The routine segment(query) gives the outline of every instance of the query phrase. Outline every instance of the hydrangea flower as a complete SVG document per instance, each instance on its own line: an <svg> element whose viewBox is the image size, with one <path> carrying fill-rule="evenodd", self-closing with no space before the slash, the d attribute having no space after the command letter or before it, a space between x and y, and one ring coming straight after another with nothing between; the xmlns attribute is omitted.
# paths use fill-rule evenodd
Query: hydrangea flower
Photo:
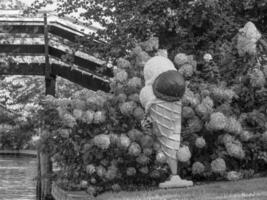
<svg viewBox="0 0 267 200"><path fill-rule="evenodd" d="M85 122L87 124L91 124L93 122L94 118L94 116L95 112L91 110L86 110L88 111L84 112L82 119L84 123Z"/></svg>
<svg viewBox="0 0 267 200"><path fill-rule="evenodd" d="M136 169L134 167L131 167L127 168L126 172L127 176L135 176L136 174Z"/></svg>
<svg viewBox="0 0 267 200"><path fill-rule="evenodd" d="M160 178L161 176L160 172L158 171L160 170L154 170L150 173L150 177L154 179Z"/></svg>
<svg viewBox="0 0 267 200"><path fill-rule="evenodd" d="M129 95L128 99L129 101L133 101L139 103L140 102L139 95L138 93L134 93L134 94Z"/></svg>
<svg viewBox="0 0 267 200"><path fill-rule="evenodd" d="M69 129L59 129L59 133L61 137L66 138L68 138L71 132L71 130Z"/></svg>
<svg viewBox="0 0 267 200"><path fill-rule="evenodd" d="M131 142L128 136L127 138L127 135L123 134L122 134L119 139L119 145L121 148L126 149L130 146Z"/></svg>
<svg viewBox="0 0 267 200"><path fill-rule="evenodd" d="M143 68L148 60L151 58L145 51L141 51L136 57L136 66L137 66L141 68Z"/></svg>
<svg viewBox="0 0 267 200"><path fill-rule="evenodd" d="M156 152L160 152L160 150L161 146L159 142L154 142L153 144L153 148Z"/></svg>
<svg viewBox="0 0 267 200"><path fill-rule="evenodd" d="M110 181L114 180L117 176L118 168L116 166L112 166L110 167L109 167L105 175L105 178Z"/></svg>
<svg viewBox="0 0 267 200"><path fill-rule="evenodd" d="M182 112L182 118L187 119L193 118L195 116L195 112L194 111L191 107L187 106L184 106Z"/></svg>
<svg viewBox="0 0 267 200"><path fill-rule="evenodd" d="M90 164L86 166L86 172L90 175L91 175L96 172L96 167L92 164Z"/></svg>
<svg viewBox="0 0 267 200"><path fill-rule="evenodd" d="M200 162L194 162L192 166L192 174L195 175L201 175L205 170L205 166Z"/></svg>
<svg viewBox="0 0 267 200"><path fill-rule="evenodd" d="M253 134L251 132L247 131L242 131L240 135L241 142L242 141L246 142L249 141L253 136Z"/></svg>
<svg viewBox="0 0 267 200"><path fill-rule="evenodd" d="M119 142L119 136L117 134L111 133L109 135L110 139L110 143L113 145L117 145Z"/></svg>
<svg viewBox="0 0 267 200"><path fill-rule="evenodd" d="M179 53L175 56L174 61L174 62L178 67L183 65L187 63L188 61L188 56L186 54L182 53Z"/></svg>
<svg viewBox="0 0 267 200"><path fill-rule="evenodd" d="M143 118L144 120L145 113L143 109L144 108L138 107L136 108L135 108L133 112L133 116L134 116L136 120L141 121Z"/></svg>
<svg viewBox="0 0 267 200"><path fill-rule="evenodd" d="M226 134L224 134L221 138L220 136L221 140L220 142L225 145L228 143L236 143L235 139L232 135Z"/></svg>
<svg viewBox="0 0 267 200"><path fill-rule="evenodd" d="M140 43L141 46L145 51L150 52L158 49L159 47L159 41L158 37L151 37L150 39L144 42Z"/></svg>
<svg viewBox="0 0 267 200"><path fill-rule="evenodd" d="M228 89L221 87L214 86L210 88L210 91L212 96L214 100L219 102L223 101L230 102L234 99L233 98L237 97L236 93L231 89Z"/></svg>
<svg viewBox="0 0 267 200"><path fill-rule="evenodd" d="M133 142L130 146L128 150L129 155L134 156L139 156L141 152L141 148L139 144L135 142Z"/></svg>
<svg viewBox="0 0 267 200"><path fill-rule="evenodd" d="M73 111L73 115L76 120L78 120L82 119L83 113L83 111L79 109L74 109Z"/></svg>
<svg viewBox="0 0 267 200"><path fill-rule="evenodd" d="M261 135L260 140L266 144L267 144L267 131L266 131Z"/></svg>
<svg viewBox="0 0 267 200"><path fill-rule="evenodd" d="M126 101L127 99L127 95L124 93L120 93L117 97L118 102L122 103Z"/></svg>
<svg viewBox="0 0 267 200"><path fill-rule="evenodd" d="M205 147L206 146L206 142L204 138L202 137L198 137L195 142L195 145L197 148L201 148L200 149Z"/></svg>
<svg viewBox="0 0 267 200"><path fill-rule="evenodd" d="M96 168L96 173L100 178L104 177L106 173L106 169L102 166L101 165L97 167Z"/></svg>
<svg viewBox="0 0 267 200"><path fill-rule="evenodd" d="M184 146L180 147L180 148L177 153L177 157L180 162L187 162L189 161L191 157L191 153L188 146Z"/></svg>
<svg viewBox="0 0 267 200"><path fill-rule="evenodd" d="M242 127L239 121L238 121L234 118L233 117L229 117L228 119L227 126L225 128L226 131L230 133L232 133L236 135L240 135L242 131Z"/></svg>
<svg viewBox="0 0 267 200"><path fill-rule="evenodd" d="M123 58L119 58L117 61L117 67L123 69L127 69L131 68L131 63L127 60Z"/></svg>
<svg viewBox="0 0 267 200"><path fill-rule="evenodd" d="M159 49L155 55L158 56L160 56L168 58L168 53L166 49Z"/></svg>
<svg viewBox="0 0 267 200"><path fill-rule="evenodd" d="M120 70L119 72L115 73L114 79L119 82L123 82L127 81L128 77L128 73L124 70Z"/></svg>
<svg viewBox="0 0 267 200"><path fill-rule="evenodd" d="M142 147L144 148L148 148L152 147L154 142L153 138L149 135L143 135L143 137L142 137L140 142Z"/></svg>
<svg viewBox="0 0 267 200"><path fill-rule="evenodd" d="M189 133L196 133L200 131L201 131L202 127L203 127L203 123L202 120L200 120L196 115L195 117L190 119L187 121L188 125L187 130Z"/></svg>
<svg viewBox="0 0 267 200"><path fill-rule="evenodd" d="M123 115L131 115L133 111L136 106L136 103L132 101L128 101L130 102L124 102L122 105L121 103L120 110Z"/></svg>
<svg viewBox="0 0 267 200"><path fill-rule="evenodd" d="M63 119L64 115L67 113L66 109L65 109L62 107L58 106L56 109L58 113L59 117Z"/></svg>
<svg viewBox="0 0 267 200"><path fill-rule="evenodd" d="M64 114L63 119L63 121L64 125L70 128L72 128L77 124L76 121L76 120L71 114L68 113Z"/></svg>
<svg viewBox="0 0 267 200"><path fill-rule="evenodd" d="M104 150L109 148L110 144L110 139L109 135L101 134L96 136L93 138L93 142L98 148L99 146L99 148Z"/></svg>
<svg viewBox="0 0 267 200"><path fill-rule="evenodd" d="M87 188L88 184L88 181L84 180L81 180L80 184L81 188Z"/></svg>
<svg viewBox="0 0 267 200"><path fill-rule="evenodd" d="M240 145L233 143L227 143L225 146L228 154L232 157L234 157L238 159L244 159L245 155L245 153L242 147L242 145Z"/></svg>
<svg viewBox="0 0 267 200"><path fill-rule="evenodd" d="M253 71L249 73L250 81L250 82L252 86L253 87L257 87L259 88L264 87L264 86L266 82L264 74L260 69L256 68L252 70Z"/></svg>
<svg viewBox="0 0 267 200"><path fill-rule="evenodd" d="M143 136L143 133L140 131L136 129L131 129L127 134L132 141L140 141Z"/></svg>
<svg viewBox="0 0 267 200"><path fill-rule="evenodd" d="M75 109L81 110L85 110L86 108L86 102L80 99L76 99L72 101L72 107Z"/></svg>
<svg viewBox="0 0 267 200"><path fill-rule="evenodd" d="M224 130L227 125L228 125L228 121L226 116L223 114L219 112L214 112L216 113L212 113L210 117L210 120L207 126L208 129L213 131L217 131Z"/></svg>
<svg viewBox="0 0 267 200"><path fill-rule="evenodd" d="M226 171L226 165L224 159L220 158L218 158L214 160L211 162L211 168L212 172L217 173L222 173Z"/></svg>
<svg viewBox="0 0 267 200"><path fill-rule="evenodd" d="M167 159L166 155L162 152L161 151L157 153L156 156L156 161L160 163L166 163Z"/></svg>
<svg viewBox="0 0 267 200"><path fill-rule="evenodd" d="M94 118L93 122L96 124L104 123L106 119L106 116L104 111L98 111L94 113Z"/></svg>
<svg viewBox="0 0 267 200"><path fill-rule="evenodd" d="M200 99L188 88L186 88L185 92L182 99L183 105L195 107L196 106L200 103Z"/></svg>
<svg viewBox="0 0 267 200"><path fill-rule="evenodd" d="M197 105L196 109L196 113L201 117L205 119L213 112L213 108L214 104L212 99L209 97L205 97L199 105Z"/></svg>
<svg viewBox="0 0 267 200"><path fill-rule="evenodd" d="M143 151L144 155L148 156L148 157L152 155L153 153L153 149L151 148L144 148Z"/></svg>
<svg viewBox="0 0 267 200"><path fill-rule="evenodd" d="M211 54L207 53L205 53L203 57L204 61L207 62L211 61L213 58Z"/></svg>
<svg viewBox="0 0 267 200"><path fill-rule="evenodd" d="M117 192L121 191L121 186L118 184L113 184L111 187L113 191Z"/></svg>
<svg viewBox="0 0 267 200"><path fill-rule="evenodd" d="M35 144L40 140L40 136L38 135L34 135L31 137L31 141L34 145Z"/></svg>
<svg viewBox="0 0 267 200"><path fill-rule="evenodd" d="M142 85L142 83L141 78L137 77L134 77L130 79L127 84L129 87L134 88L136 89L141 87Z"/></svg>
<svg viewBox="0 0 267 200"><path fill-rule="evenodd" d="M142 154L140 155L136 158L136 162L142 165L147 165L150 161L149 157L145 156L147 155Z"/></svg>
<svg viewBox="0 0 267 200"><path fill-rule="evenodd" d="M241 179L242 177L242 173L235 171L229 171L231 172L227 172L226 177L227 180L232 181L236 181Z"/></svg>
<svg viewBox="0 0 267 200"><path fill-rule="evenodd" d="M194 73L194 69L192 65L188 64L185 64L181 66L178 71L180 72L178 73L181 73L185 78L189 78L192 77L193 73Z"/></svg>
<svg viewBox="0 0 267 200"><path fill-rule="evenodd" d="M145 167L142 167L138 170L143 174L148 174L149 173L149 169L146 165Z"/></svg>

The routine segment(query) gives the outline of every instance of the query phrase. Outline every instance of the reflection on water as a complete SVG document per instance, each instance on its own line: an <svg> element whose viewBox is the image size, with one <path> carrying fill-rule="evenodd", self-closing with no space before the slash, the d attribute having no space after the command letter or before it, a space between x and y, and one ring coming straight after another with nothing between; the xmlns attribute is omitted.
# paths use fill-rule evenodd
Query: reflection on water
<svg viewBox="0 0 267 200"><path fill-rule="evenodd" d="M6 156L0 155L0 200L35 200L35 188L36 184L34 180L36 173L36 158L33 158L21 156Z"/></svg>

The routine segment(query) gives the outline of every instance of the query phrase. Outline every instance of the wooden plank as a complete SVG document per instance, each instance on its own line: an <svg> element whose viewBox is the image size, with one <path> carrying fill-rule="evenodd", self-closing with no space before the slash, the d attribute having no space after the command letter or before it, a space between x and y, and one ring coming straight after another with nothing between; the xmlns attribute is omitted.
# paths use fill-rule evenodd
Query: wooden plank
<svg viewBox="0 0 267 200"><path fill-rule="evenodd" d="M104 61L93 56L88 53L85 53L82 49L85 48L81 45L68 41L68 40L57 37L49 37L49 46L53 47L65 52L66 53L70 52L75 51L75 55L82 58L93 62L101 66L105 65L105 61ZM74 50L73 48L74 46L76 47L77 45L77 49Z"/></svg>
<svg viewBox="0 0 267 200"><path fill-rule="evenodd" d="M0 44L0 53L4 53L8 54L13 55L25 54L26 53L34 55L34 54L41 55L39 54L44 54L44 45L18 45L4 44Z"/></svg>
<svg viewBox="0 0 267 200"><path fill-rule="evenodd" d="M95 76L86 72L76 69L72 69L69 67L64 66L56 64L52 64L52 68L53 74L60 76L63 78L67 79L84 87L95 91L98 90L102 90L107 92L110 91L109 81L104 79L100 77Z"/></svg>
<svg viewBox="0 0 267 200"><path fill-rule="evenodd" d="M78 56L74 56L73 59L73 64L77 65L78 66L82 69L86 69L89 72L96 75L100 75L105 76L112 77L112 70L102 65L100 65L94 62L83 58ZM50 47L49 50L50 55L51 55L57 58L62 59L62 56L66 55L66 52L62 51L62 50L52 47ZM104 73L100 73L97 71L102 70L105 72ZM107 68L104 70L103 69L103 68Z"/></svg>
<svg viewBox="0 0 267 200"><path fill-rule="evenodd" d="M44 31L44 29L42 25L18 25L10 24L3 22L1 22L0 25L0 33L17 33L34 34L42 34Z"/></svg>

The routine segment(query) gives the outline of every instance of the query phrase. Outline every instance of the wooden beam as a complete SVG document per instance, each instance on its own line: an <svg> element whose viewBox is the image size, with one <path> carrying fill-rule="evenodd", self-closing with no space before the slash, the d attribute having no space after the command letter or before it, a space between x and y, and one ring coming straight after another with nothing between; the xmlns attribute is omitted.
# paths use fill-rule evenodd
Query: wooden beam
<svg viewBox="0 0 267 200"><path fill-rule="evenodd" d="M10 33L14 34L18 33L33 34L42 34L44 31L44 27L41 25L23 25L17 24L19 25L14 25L14 23L9 23L0 21L0 33Z"/></svg>
<svg viewBox="0 0 267 200"><path fill-rule="evenodd" d="M0 75L44 75L45 64L43 63L6 63L0 63Z"/></svg>
<svg viewBox="0 0 267 200"><path fill-rule="evenodd" d="M52 64L52 68L53 74L60 76L63 78L67 79L84 87L95 91L98 90L102 90L106 92L109 92L110 90L109 81L100 77L95 76L89 73L82 71L78 69L72 69L69 67L68 67L61 65L56 64Z"/></svg>
<svg viewBox="0 0 267 200"><path fill-rule="evenodd" d="M46 95L50 95L55 96L55 94L56 88L55 90L56 84L56 77L53 73L52 75L52 69L49 60L49 45L48 30L47 17L47 13L45 13L44 16L44 39L45 45L44 43L45 55L45 65L46 63L45 72L45 77Z"/></svg>
<svg viewBox="0 0 267 200"><path fill-rule="evenodd" d="M10 55L14 55L25 54L25 53L33 55L37 55L44 54L44 45L18 45L4 44L0 44L0 53L5 53Z"/></svg>
<svg viewBox="0 0 267 200"><path fill-rule="evenodd" d="M112 77L112 70L104 66L78 56L74 55L73 58L73 64L74 64L87 71L93 74L103 76ZM59 59L62 59L62 56L66 55L66 52L63 51L57 48L51 47L50 45L49 50L50 55L55 57ZM97 71L101 71L101 74L100 72L99 72ZM102 73L102 71L103 71L105 72ZM104 68L106 69L103 69Z"/></svg>

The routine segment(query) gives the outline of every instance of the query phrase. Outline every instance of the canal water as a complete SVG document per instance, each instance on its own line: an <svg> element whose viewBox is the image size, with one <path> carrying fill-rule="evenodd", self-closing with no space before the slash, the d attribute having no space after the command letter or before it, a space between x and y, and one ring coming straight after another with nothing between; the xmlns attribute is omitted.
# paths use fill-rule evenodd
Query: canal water
<svg viewBox="0 0 267 200"><path fill-rule="evenodd" d="M35 191L36 187L36 183L34 179L37 173L36 167L37 163L36 158L21 156L14 156L0 155L0 200L35 200L36 198Z"/></svg>

